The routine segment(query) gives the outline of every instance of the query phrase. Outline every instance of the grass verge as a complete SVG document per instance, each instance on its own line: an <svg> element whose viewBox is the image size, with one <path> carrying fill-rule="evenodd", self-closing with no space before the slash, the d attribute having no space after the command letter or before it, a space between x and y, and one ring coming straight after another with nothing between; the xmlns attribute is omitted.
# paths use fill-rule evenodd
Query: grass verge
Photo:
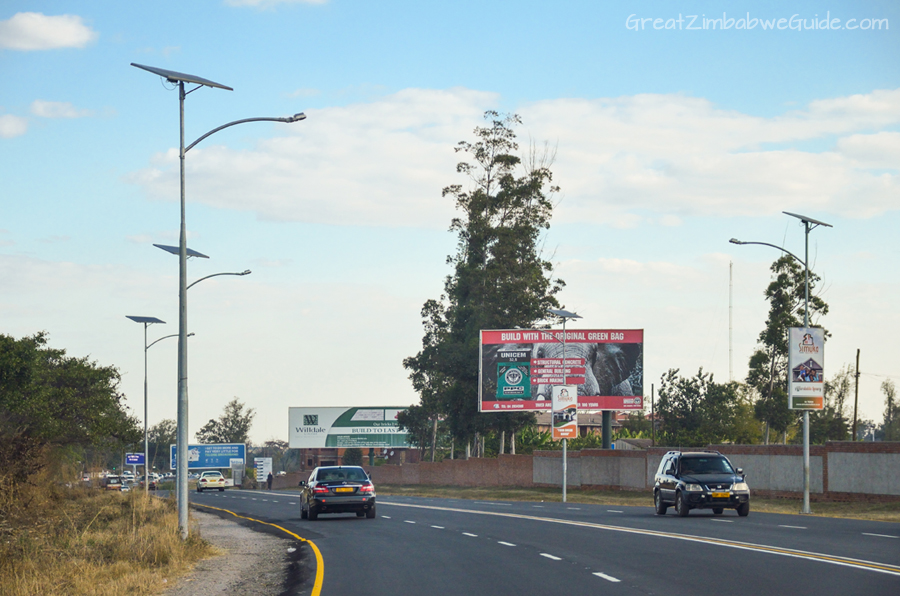
<svg viewBox="0 0 900 596"><path fill-rule="evenodd" d="M186 572L196 561L216 554L215 549L192 531L186 541L181 541L174 499L146 498L141 490L129 493L84 489L70 489L55 486L43 489L30 496L27 507L6 511L0 522L0 596L87 595L156 594L168 586L170 581Z"/></svg>
<svg viewBox="0 0 900 596"><path fill-rule="evenodd" d="M382 485L377 485L378 496L406 496L452 498L475 500L493 500L539 502L561 502L560 488L479 487ZM900 522L900 502L812 502L811 507L814 516L821 516L891 522ZM652 497L649 492L570 489L567 493L567 502L617 506L641 506L652 507ZM751 492L751 511L771 513L796 514L800 512L802 503L800 499L754 497Z"/></svg>

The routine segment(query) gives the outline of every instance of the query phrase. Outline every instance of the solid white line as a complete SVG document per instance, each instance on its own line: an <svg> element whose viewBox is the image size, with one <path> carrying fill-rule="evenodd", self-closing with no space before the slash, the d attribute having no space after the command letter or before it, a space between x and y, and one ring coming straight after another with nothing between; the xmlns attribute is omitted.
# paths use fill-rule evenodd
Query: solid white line
<svg viewBox="0 0 900 596"><path fill-rule="evenodd" d="M807 527L798 526L788 525L780 525L777 527L796 529L807 529Z"/></svg>
<svg viewBox="0 0 900 596"><path fill-rule="evenodd" d="M514 544L502 541L498 541L498 544L515 547L516 545Z"/></svg>
<svg viewBox="0 0 900 596"><path fill-rule="evenodd" d="M466 536L473 537L477 537L478 535L465 532L461 533Z"/></svg>
<svg viewBox="0 0 900 596"><path fill-rule="evenodd" d="M900 537L893 535L887 535L871 533L861 533L864 535L876 537L892 538L896 539Z"/></svg>
<svg viewBox="0 0 900 596"><path fill-rule="evenodd" d="M433 525L430 527L437 529L445 529L444 527L440 526Z"/></svg>
<svg viewBox="0 0 900 596"><path fill-rule="evenodd" d="M562 560L562 559L553 555L546 553L540 553L540 556L548 558L552 560L558 561Z"/></svg>
<svg viewBox="0 0 900 596"><path fill-rule="evenodd" d="M614 577L598 572L596 572L592 574L599 577L612 582L617 583L622 581Z"/></svg>

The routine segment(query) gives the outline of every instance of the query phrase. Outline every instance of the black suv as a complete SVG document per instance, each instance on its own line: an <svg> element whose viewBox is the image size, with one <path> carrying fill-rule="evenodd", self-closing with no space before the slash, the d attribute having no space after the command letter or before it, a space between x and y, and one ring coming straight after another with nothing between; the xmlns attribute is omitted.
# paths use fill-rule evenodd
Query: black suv
<svg viewBox="0 0 900 596"><path fill-rule="evenodd" d="M654 502L657 515L664 515L670 505L674 505L676 513L683 517L689 514L690 509L712 509L714 514L722 514L725 508L735 509L739 516L748 516L750 508L749 491L742 468L735 469L724 455L715 451L682 452L678 451L670 451L663 458L656 473L654 487Z"/></svg>

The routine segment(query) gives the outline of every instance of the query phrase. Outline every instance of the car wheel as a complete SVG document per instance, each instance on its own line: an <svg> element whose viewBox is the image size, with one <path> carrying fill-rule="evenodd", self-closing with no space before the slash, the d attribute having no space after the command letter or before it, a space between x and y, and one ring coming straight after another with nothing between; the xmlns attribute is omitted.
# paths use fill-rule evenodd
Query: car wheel
<svg viewBox="0 0 900 596"><path fill-rule="evenodd" d="M221 492L224 492L225 488L223 487L219 488L220 493Z"/></svg>
<svg viewBox="0 0 900 596"><path fill-rule="evenodd" d="M366 513L364 512L366 511L357 511L356 514L357 517L364 517Z"/></svg>
<svg viewBox="0 0 900 596"><path fill-rule="evenodd" d="M301 505L301 510L300 515L301 519L307 519L308 517L308 515L306 509L303 508L302 503Z"/></svg>
<svg viewBox="0 0 900 596"><path fill-rule="evenodd" d="M317 520L318 514L317 510L314 507L310 506L307 513L309 521L313 521Z"/></svg>
<svg viewBox="0 0 900 596"><path fill-rule="evenodd" d="M715 515L719 515L723 514L724 508L719 507L717 508L713 508L713 512Z"/></svg>
<svg viewBox="0 0 900 596"><path fill-rule="evenodd" d="M675 506L675 511L680 517L684 517L688 516L689 512L689 506L685 503L683 493L680 491L676 493Z"/></svg>
<svg viewBox="0 0 900 596"><path fill-rule="evenodd" d="M198 493L202 493L202 489L199 487L197 487L197 491Z"/></svg>
<svg viewBox="0 0 900 596"><path fill-rule="evenodd" d="M368 510L367 510L365 514L367 519L372 519L376 517L376 509L374 505Z"/></svg>
<svg viewBox="0 0 900 596"><path fill-rule="evenodd" d="M749 514L750 510L750 505L749 501L747 501L738 506L736 510L739 516L745 517Z"/></svg>
<svg viewBox="0 0 900 596"><path fill-rule="evenodd" d="M654 494L654 501L656 514L661 515L665 515L667 511L668 506L664 504L662 500L660 491L656 491Z"/></svg>

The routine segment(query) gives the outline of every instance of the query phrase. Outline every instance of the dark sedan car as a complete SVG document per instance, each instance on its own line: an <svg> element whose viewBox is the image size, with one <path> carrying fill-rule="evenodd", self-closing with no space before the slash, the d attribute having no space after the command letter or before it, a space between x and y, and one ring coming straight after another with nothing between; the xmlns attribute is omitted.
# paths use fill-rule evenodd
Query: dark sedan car
<svg viewBox="0 0 900 596"><path fill-rule="evenodd" d="M315 468L307 481L301 481L301 519L316 520L319 514L355 512L358 517L376 518L376 496L374 486L365 470L358 466L331 466Z"/></svg>

